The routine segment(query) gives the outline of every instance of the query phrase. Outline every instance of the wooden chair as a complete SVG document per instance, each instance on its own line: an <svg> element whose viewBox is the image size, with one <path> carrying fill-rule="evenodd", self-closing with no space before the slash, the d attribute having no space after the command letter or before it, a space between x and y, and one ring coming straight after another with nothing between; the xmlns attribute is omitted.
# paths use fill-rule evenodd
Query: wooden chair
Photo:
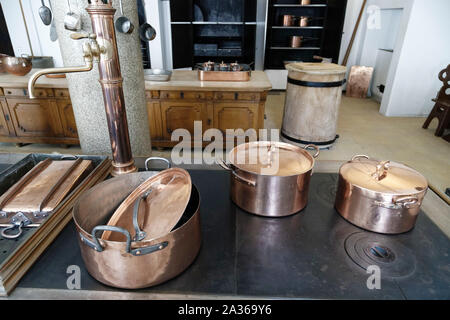
<svg viewBox="0 0 450 320"><path fill-rule="evenodd" d="M441 137L446 129L450 129L450 68L449 64L446 69L442 70L439 74L439 80L443 81L443 86L438 93L436 98L431 100L435 102L435 105L423 126L424 129L427 129L430 123L434 118L438 118L439 122L438 126L435 133L435 136Z"/></svg>

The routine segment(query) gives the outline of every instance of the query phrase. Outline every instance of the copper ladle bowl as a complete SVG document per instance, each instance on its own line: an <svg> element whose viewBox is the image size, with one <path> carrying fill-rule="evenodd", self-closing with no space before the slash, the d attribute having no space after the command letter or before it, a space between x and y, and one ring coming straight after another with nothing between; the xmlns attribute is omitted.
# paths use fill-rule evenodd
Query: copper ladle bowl
<svg viewBox="0 0 450 320"><path fill-rule="evenodd" d="M30 57L12 57L8 56L2 58L2 65L5 71L11 74L19 76L23 76L27 74L31 71L32 67L32 62Z"/></svg>

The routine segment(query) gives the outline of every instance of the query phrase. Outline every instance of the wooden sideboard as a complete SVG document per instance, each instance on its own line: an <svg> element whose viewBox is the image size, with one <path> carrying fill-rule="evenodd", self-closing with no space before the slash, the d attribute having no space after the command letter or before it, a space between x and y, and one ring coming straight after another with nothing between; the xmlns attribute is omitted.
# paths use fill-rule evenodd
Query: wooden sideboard
<svg viewBox="0 0 450 320"><path fill-rule="evenodd" d="M0 142L29 143L70 144L79 144L79 141L73 112L68 89L64 88L37 88L35 92L37 99L29 99L27 89L22 87L10 88L4 87L0 89L0 102L1 106L0 119Z"/></svg>
<svg viewBox="0 0 450 320"><path fill-rule="evenodd" d="M267 92L272 88L264 72L260 71L254 71L249 82L199 82L196 71L185 71L175 70L169 82L145 82L145 89L148 118L153 147L173 147L179 141L171 141L172 133L179 128L187 129L194 139L194 121L201 121L202 127L202 133L211 128L217 128L224 134L227 129L264 129L264 114ZM77 130L66 79L47 79L43 76L39 81L36 90L37 99L32 100L28 98L27 86L28 76L22 77L7 75L0 75L0 142L66 144L79 144Z"/></svg>
<svg viewBox="0 0 450 320"><path fill-rule="evenodd" d="M152 145L155 147L172 147L178 143L178 141L171 141L172 134L175 129L182 128L187 129L190 133L193 140L194 138L194 121L201 121L202 127L202 136L205 131L212 128L219 129L225 137L226 129L243 129L244 131L251 128L258 130L264 127L264 109L266 98L266 92L232 92L210 91L203 92L195 91L167 90L146 91L148 119L150 126Z"/></svg>

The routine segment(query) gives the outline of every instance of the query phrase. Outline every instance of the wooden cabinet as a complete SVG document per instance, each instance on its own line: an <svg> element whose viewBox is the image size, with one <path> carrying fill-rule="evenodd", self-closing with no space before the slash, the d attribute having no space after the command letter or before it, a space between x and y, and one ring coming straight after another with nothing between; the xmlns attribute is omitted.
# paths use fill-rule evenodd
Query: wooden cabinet
<svg viewBox="0 0 450 320"><path fill-rule="evenodd" d="M36 89L35 93L38 99L29 99L27 89L23 88L3 88L1 92L5 95L0 98L0 142L29 143L79 144L75 120L69 94L67 89Z"/></svg>
<svg viewBox="0 0 450 320"><path fill-rule="evenodd" d="M161 102L162 129L163 131L163 138L170 140L174 130L181 128L188 130L190 133L192 138L194 138L194 121L202 121L202 132L209 127L211 121L208 117L206 107L206 103L202 102L194 102L172 101Z"/></svg>
<svg viewBox="0 0 450 320"><path fill-rule="evenodd" d="M194 138L194 121L201 121L202 125L202 138L205 131L211 128L215 128L220 130L225 135L227 129L243 129L244 132L249 129L255 129L257 132L264 127L264 108L266 97L266 92L215 91L175 90L151 90L146 92L148 117L152 141L152 145L156 147L172 147L180 142L171 140L172 134L176 129L181 128L187 129L190 133L193 140ZM203 145L209 144L209 141L204 141Z"/></svg>
<svg viewBox="0 0 450 320"><path fill-rule="evenodd" d="M235 103L219 102L214 104L214 126L220 130L225 134L227 129L242 129L245 131L252 128L258 128L258 103Z"/></svg>
<svg viewBox="0 0 450 320"><path fill-rule="evenodd" d="M7 100L10 116L16 132L16 136L21 137L31 137L35 136L46 137L63 136L62 127L56 107L56 103L54 101L44 100L17 99L13 98Z"/></svg>
<svg viewBox="0 0 450 320"><path fill-rule="evenodd" d="M71 101L67 99L63 99L56 101L60 119L61 119L61 123L64 134L64 136L74 138L78 138L78 136L76 124L72 106Z"/></svg>

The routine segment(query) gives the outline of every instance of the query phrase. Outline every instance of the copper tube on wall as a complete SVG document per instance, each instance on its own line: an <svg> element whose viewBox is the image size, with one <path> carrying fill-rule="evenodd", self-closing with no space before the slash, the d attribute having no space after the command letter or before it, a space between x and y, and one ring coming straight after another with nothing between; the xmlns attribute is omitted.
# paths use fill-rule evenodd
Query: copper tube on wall
<svg viewBox="0 0 450 320"><path fill-rule="evenodd" d="M100 58L99 65L100 83L102 87L112 151L113 165L112 175L115 176L137 171L132 155L125 106L125 102L123 90L123 79L121 73L114 24L114 15L116 10L108 3L98 0L92 0L86 9L91 18L92 28L97 37L99 44L105 46L108 53L108 59Z"/></svg>

